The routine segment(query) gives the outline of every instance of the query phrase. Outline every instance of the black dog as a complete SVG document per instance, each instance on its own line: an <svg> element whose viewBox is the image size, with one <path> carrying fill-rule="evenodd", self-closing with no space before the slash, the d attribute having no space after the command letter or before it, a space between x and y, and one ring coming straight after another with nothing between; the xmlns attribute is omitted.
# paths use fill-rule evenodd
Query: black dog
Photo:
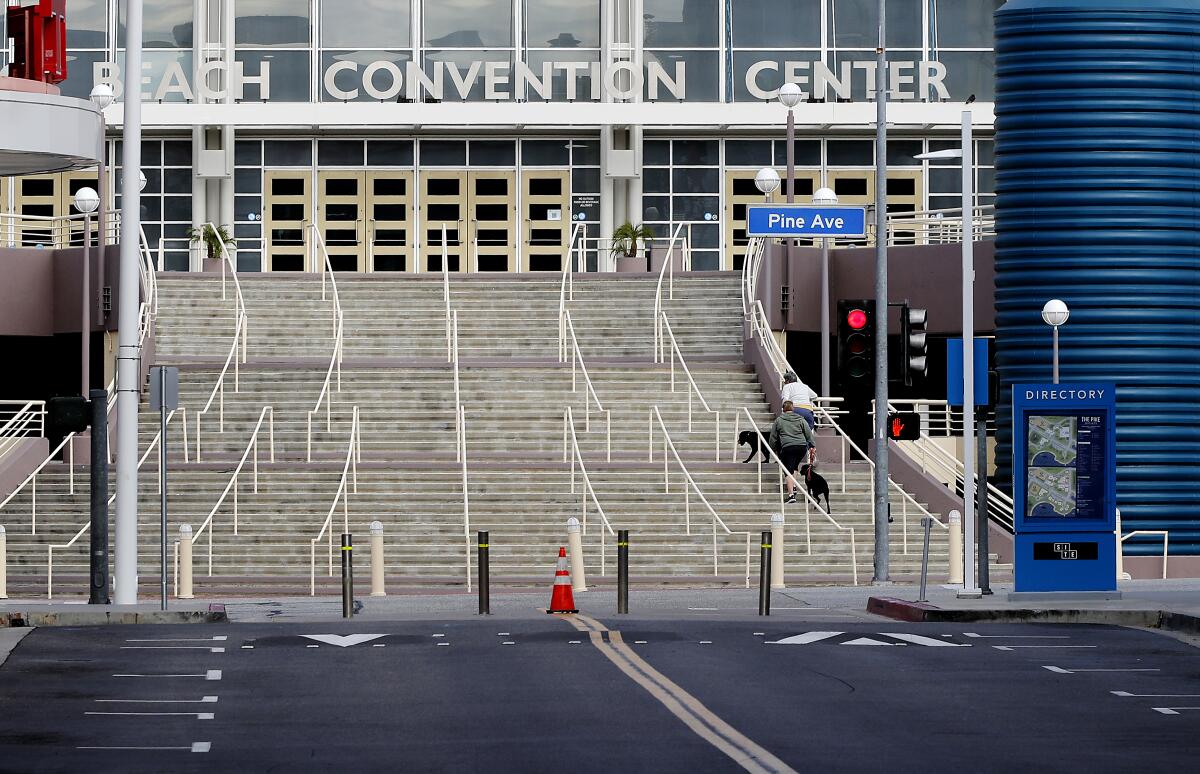
<svg viewBox="0 0 1200 774"><path fill-rule="evenodd" d="M829 485L825 478L814 471L812 464L805 464L800 469L800 474L803 478L805 486L810 496L819 504L820 498L824 495L826 506L826 512L831 514L831 506L829 500Z"/></svg>
<svg viewBox="0 0 1200 774"><path fill-rule="evenodd" d="M761 454L765 462L770 462L768 434L758 430L746 430L740 432L738 436L738 445L748 445L752 448L749 455L742 463L748 463L752 461L756 454ZM755 442L755 435L759 439Z"/></svg>

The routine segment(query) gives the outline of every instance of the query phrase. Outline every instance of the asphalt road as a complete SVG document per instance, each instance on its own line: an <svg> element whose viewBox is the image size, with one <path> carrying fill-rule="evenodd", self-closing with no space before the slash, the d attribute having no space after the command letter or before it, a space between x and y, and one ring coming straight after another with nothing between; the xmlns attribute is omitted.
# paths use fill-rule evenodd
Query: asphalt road
<svg viewBox="0 0 1200 774"><path fill-rule="evenodd" d="M933 625L757 619L728 620L560 619L545 617L513 620L134 626L38 629L23 640L0 670L0 772L283 771L693 772L754 770L939 772L1184 770L1200 733L1200 650L1160 634L1108 627L1025 625ZM355 633L380 637L340 639Z"/></svg>

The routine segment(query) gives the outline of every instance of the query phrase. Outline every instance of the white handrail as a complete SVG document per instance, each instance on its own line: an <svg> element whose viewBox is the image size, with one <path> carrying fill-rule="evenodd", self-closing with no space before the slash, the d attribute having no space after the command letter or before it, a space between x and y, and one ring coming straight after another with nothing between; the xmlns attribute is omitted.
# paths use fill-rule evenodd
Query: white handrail
<svg viewBox="0 0 1200 774"><path fill-rule="evenodd" d="M310 595L315 596L315 568L316 544L328 533L328 552L329 576L333 575L333 545L331 523L340 502L342 506L344 521L344 532L349 532L348 508L349 495L352 489L355 494L358 490L357 467L361 459L361 429L358 406L354 406L352 410L351 430L342 474L331 506L320 530L316 536L310 540Z"/></svg>
<svg viewBox="0 0 1200 774"><path fill-rule="evenodd" d="M312 462L312 422L314 415L319 414L321 407L325 406L327 423L326 432L332 432L332 391L341 391L341 367L344 345L344 316L330 259L323 237L315 224L309 224L313 235L312 242L314 249L319 249L323 256L320 271L322 282L322 300L326 299L325 282L325 275L328 271L333 295L333 347L329 366L320 392L314 408L306 414L306 461ZM336 388L333 387L336 372Z"/></svg>
<svg viewBox="0 0 1200 774"><path fill-rule="evenodd" d="M942 244L962 241L964 216L962 208L948 208L946 209L888 213L887 218L887 245ZM975 239L995 238L995 205L977 205L972 210L970 217L974 224Z"/></svg>
<svg viewBox="0 0 1200 774"><path fill-rule="evenodd" d="M612 526L597 498L584 462L574 425L573 409L569 405L564 412L564 464L569 460L571 467L571 493L575 494L575 472L577 463L582 476L583 488L581 499L581 508L582 512L581 527L582 534L587 535L587 518L588 514L587 499L590 497L604 528L610 536L616 536ZM606 541L603 536L600 541L601 561L601 576L606 575Z"/></svg>
<svg viewBox="0 0 1200 774"><path fill-rule="evenodd" d="M1162 566L1162 579L1167 579L1168 569L1168 555L1169 531L1165 530L1134 530L1120 537L1119 543L1122 556L1124 556L1124 545L1125 541L1134 536L1157 536L1161 537L1163 541Z"/></svg>
<svg viewBox="0 0 1200 774"><path fill-rule="evenodd" d="M775 462L780 477L778 490L780 499L780 513L784 513L783 484L785 480L791 479L795 491L803 495L805 499L805 511L807 554L812 555L812 543L810 513L810 506L815 505L819 513L840 532L849 533L851 565L853 585L858 585L858 579L856 545L856 533L852 527L841 525L807 490L788 470L774 449L767 443L761 446L766 449L771 460ZM762 492L762 469L761 454L755 454L758 467L758 493ZM743 412L753 428L754 421L749 409L743 406L738 411L739 417Z"/></svg>
<svg viewBox="0 0 1200 774"><path fill-rule="evenodd" d="M0 211L0 244L12 248L47 246L56 249L82 245L82 227L88 218L82 212L63 216L40 216ZM116 244L120 235L120 212L110 212L105 226L106 244ZM91 219L93 234L98 235L100 231L99 219L93 215Z"/></svg>
<svg viewBox="0 0 1200 774"><path fill-rule="evenodd" d="M578 266L585 266L585 254L583 250L584 236L586 232L584 224L578 222L573 228L564 263L564 267L560 287L559 312L559 362L565 362L566 356L566 334L564 322L568 302L573 300L573 274L572 255L577 249Z"/></svg>
<svg viewBox="0 0 1200 774"><path fill-rule="evenodd" d="M441 265L443 281L443 292L445 312L448 360L454 357L451 341L451 302L449 278L447 232L445 222L441 227L442 260Z"/></svg>
<svg viewBox="0 0 1200 774"><path fill-rule="evenodd" d="M16 443L19 439L44 437L46 409L44 401L0 401L0 419L8 415L9 417L0 428L0 457L4 456ZM2 408L6 406L18 406L15 410Z"/></svg>
<svg viewBox="0 0 1200 774"><path fill-rule="evenodd" d="M201 230L210 229L218 241L222 258L222 299L226 299L226 271L227 265L232 276L235 293L235 327L231 348L211 393L204 406L196 416L197 462L201 460L201 419L211 408L214 400L218 400L218 432L224 432L223 410L226 377L232 364L234 387L234 392L240 392L240 378L239 363L246 361L248 330L248 318L236 266L229 252L227 244L214 224L206 223L201 226Z"/></svg>
<svg viewBox="0 0 1200 774"><path fill-rule="evenodd" d="M90 528L90 517L67 543L47 545L47 599L52 599L54 550L64 550L73 546ZM162 439L162 430L160 429L138 461L136 467L139 472L145 463L151 456L154 449ZM182 407L176 411L170 412L167 417L168 428L177 412L182 412L186 410ZM116 499L115 490L108 500L107 505L111 508ZM184 414L183 422L185 437L184 445L186 461L186 414ZM73 435L73 434L64 439L64 445ZM161 476L159 482L161 494ZM62 448L61 443L58 449Z"/></svg>
<svg viewBox="0 0 1200 774"><path fill-rule="evenodd" d="M749 240L742 268L742 301L743 315L748 317L751 311L750 306L757 294L758 279L767 240L761 237L754 237Z"/></svg>
<svg viewBox="0 0 1200 774"><path fill-rule="evenodd" d="M653 330L654 363L662 363L665 354L661 352L661 331L659 330L660 318L663 309L662 290L664 277L668 277L668 299L673 301L673 253L677 242L682 238L684 224L677 225L670 239L664 258L664 262L660 270L655 292ZM688 252L685 245L683 249L684 255Z"/></svg>
<svg viewBox="0 0 1200 774"><path fill-rule="evenodd" d="M746 561L745 584L748 589L750 585L750 532L732 531L720 517L707 499L687 468L676 448L668 432L658 407L654 405L650 410L650 437L651 463L653 459L653 442L654 423L656 419L662 434L664 445L663 463L664 467L664 491L669 493L669 467L668 450L675 460L688 483L684 486L685 502L685 529L687 534L691 535L690 522L690 494L693 489L712 517L712 532L714 576L719 575L717 533L717 525L721 527L727 535L744 534L746 539Z"/></svg>
<svg viewBox="0 0 1200 774"><path fill-rule="evenodd" d="M0 503L0 511L10 502L28 485L32 484L31 495L31 535L36 535L36 509L37 505L36 488L36 477L74 438L76 434L72 433L66 436L34 470Z"/></svg>
<svg viewBox="0 0 1200 774"><path fill-rule="evenodd" d="M581 372L584 378L585 390L584 406L585 410L585 432L590 432L590 406L593 401L598 411L605 419L606 445L606 460L611 462L611 412L605 409L599 397L589 373L577 338L569 310L564 312L563 321L563 328L568 336L572 371L572 392L578 392L577 372Z"/></svg>
<svg viewBox="0 0 1200 774"><path fill-rule="evenodd" d="M458 425L459 429L458 438L459 449L458 454L461 476L464 528L464 537L466 586L469 593L472 589L471 570L471 538L467 451L467 443L465 419L465 407L461 403L457 407Z"/></svg>
<svg viewBox="0 0 1200 774"><path fill-rule="evenodd" d="M703 409L711 414L714 418L715 454L714 460L720 461L720 413L712 409L700 390L690 370L675 337L665 311L661 313L660 331L665 332L669 339L672 353L670 357L670 379L671 391L675 392L676 381L675 376L675 362L678 361L686 377L689 387L687 404L688 432L692 432L692 392L694 391ZM666 347L665 343L660 346L666 358Z"/></svg>

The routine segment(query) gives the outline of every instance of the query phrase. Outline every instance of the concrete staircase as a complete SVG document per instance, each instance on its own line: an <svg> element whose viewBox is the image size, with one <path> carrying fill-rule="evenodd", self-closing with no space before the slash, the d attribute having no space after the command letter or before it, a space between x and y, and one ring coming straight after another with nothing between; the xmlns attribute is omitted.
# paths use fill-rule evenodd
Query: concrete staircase
<svg viewBox="0 0 1200 774"><path fill-rule="evenodd" d="M778 477L766 466L760 493L756 465L740 465L748 450L734 447L733 413L744 405L761 427L772 419L755 376L741 362L741 317L738 278L730 273L677 277L674 300L666 304L675 334L704 396L722 420L718 437L713 418L692 398L692 432L688 432L688 386L679 372L672 392L669 366L653 363L651 330L655 277L576 279L572 315L595 387L611 418L611 461L604 419L591 407L591 431L585 431L583 377L572 390L571 366L557 363L559 277L452 277L452 306L460 318L461 388L467 416L469 523L464 516L461 468L455 460L453 372L446 360L445 305L440 277L337 277L347 332L340 391L313 422L312 462L308 462L307 416L320 394L332 350L332 304L315 277L248 276L241 278L251 328L237 393L227 382L221 427L216 403L201 421L201 462L196 462L196 415L209 397L231 344L234 305L231 285L222 300L219 277L163 275L157 341L158 362L181 365L181 403L188 408L188 462L184 461L182 422L172 423L167 446L172 462L169 511L171 540L183 522L197 527L208 517L243 453L263 406L273 406L275 462L269 463L267 435L260 437L258 494L248 465L239 476L236 535L230 496L196 547L197 593L307 592L312 543L331 509L347 452L352 406L359 408L362 445L357 490L349 495L349 527L364 546L369 521L382 521L387 537L387 572L394 582L464 583L472 559L475 530L490 530L493 577L544 582L570 516L584 517L583 489L563 462L564 408L573 406L579 442L598 499L612 529L630 529L634 578L745 583L747 532L753 542L779 508ZM67 493L65 467L56 463L38 478L38 535L29 535L30 492L21 493L0 515L9 530L10 588L34 595L45 594L46 543L64 543L86 522L86 487ZM850 581L850 541L804 501L786 508L789 583ZM855 531L859 581L868 581L873 548L868 465L848 462L844 490L836 438L825 434L817 443L837 522ZM896 494L893 498L893 575L912 575L920 565L920 513ZM731 531L716 528L710 514L670 461L666 491L658 429L651 463L648 431L651 406L657 406L696 483ZM144 583L158 570L156 457L142 471L140 564ZM615 571L615 542L588 501L585 552L590 581ZM87 537L55 556L56 595L76 593L85 586ZM946 572L946 535L937 529L932 553L936 579ZM143 409L139 439L144 450L158 431L158 416ZM319 586L330 589L328 545L316 548ZM338 504L331 532L342 531L342 508ZM207 576L209 538L213 547L213 578Z"/></svg>

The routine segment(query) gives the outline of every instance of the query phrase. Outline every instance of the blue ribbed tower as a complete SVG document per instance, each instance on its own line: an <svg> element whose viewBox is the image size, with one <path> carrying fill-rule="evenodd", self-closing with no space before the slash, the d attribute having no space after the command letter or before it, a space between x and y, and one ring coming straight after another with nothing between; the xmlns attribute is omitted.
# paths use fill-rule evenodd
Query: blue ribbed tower
<svg viewBox="0 0 1200 774"><path fill-rule="evenodd" d="M1039 318L1044 301L1057 296L1070 305L1070 320L1061 330L1061 381L1106 380L1118 383L1117 497L1125 529L1170 529L1171 554L1200 554L1200 3L1195 0L1010 0L996 15L997 83L997 333L1001 396L998 417L1009 418L1012 383L1051 380L1051 331ZM1001 421L998 454L1006 478L1011 457L1011 426ZM1155 553L1162 550L1158 541L1129 542L1126 553Z"/></svg>

